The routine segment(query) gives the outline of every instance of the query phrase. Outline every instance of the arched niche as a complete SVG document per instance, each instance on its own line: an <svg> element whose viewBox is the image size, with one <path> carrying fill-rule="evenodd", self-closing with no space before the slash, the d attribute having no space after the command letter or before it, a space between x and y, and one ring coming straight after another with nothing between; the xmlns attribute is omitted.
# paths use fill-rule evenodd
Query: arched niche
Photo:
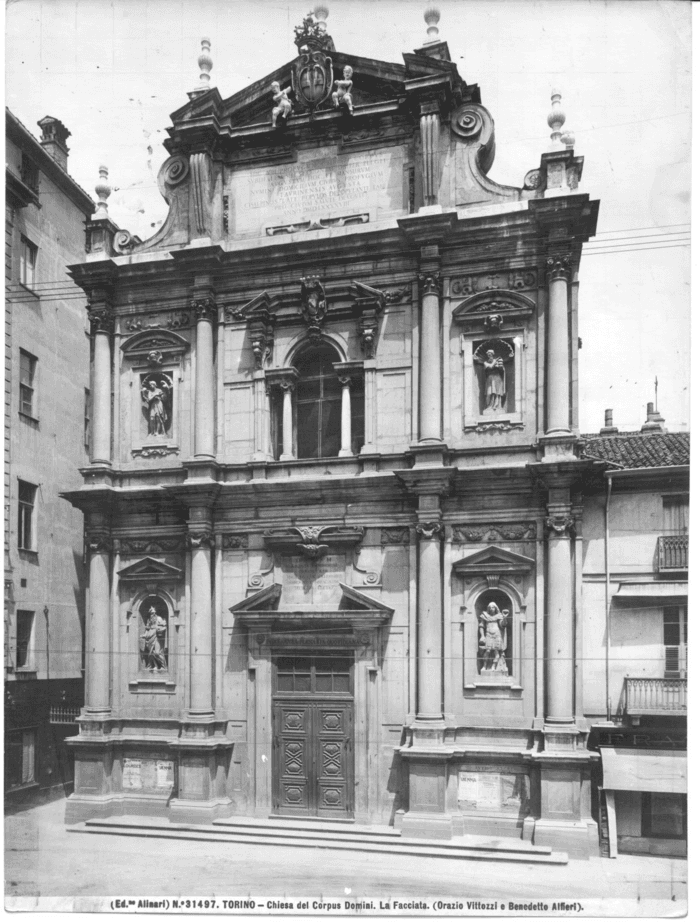
<svg viewBox="0 0 700 922"><path fill-rule="evenodd" d="M522 634L526 618L526 605L518 587L508 579L501 578L496 582L492 579L483 578L472 581L465 594L464 631L464 688L473 688L484 684L514 689L522 687ZM495 639L496 628L503 639L504 634L506 642L501 661L505 663L505 670L492 661L498 658L492 656L494 644L489 642L489 635ZM495 604L501 614L507 611L507 615L502 622L488 620L490 604Z"/></svg>

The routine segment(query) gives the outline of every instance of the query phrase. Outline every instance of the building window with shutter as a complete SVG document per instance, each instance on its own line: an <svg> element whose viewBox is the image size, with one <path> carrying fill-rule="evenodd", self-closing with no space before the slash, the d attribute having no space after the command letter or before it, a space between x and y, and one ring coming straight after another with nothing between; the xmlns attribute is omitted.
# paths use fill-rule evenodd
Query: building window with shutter
<svg viewBox="0 0 700 922"><path fill-rule="evenodd" d="M685 678L687 668L687 608L682 606L665 607L663 615L664 649L664 678Z"/></svg>
<svg viewBox="0 0 700 922"><path fill-rule="evenodd" d="M683 496L674 496L664 497L663 502L663 525L664 535L688 535L689 499L687 495Z"/></svg>
<svg viewBox="0 0 700 922"><path fill-rule="evenodd" d="M35 193L39 193L39 171L37 165L27 155L23 153L21 167L21 178L25 185L27 186Z"/></svg>
<svg viewBox="0 0 700 922"><path fill-rule="evenodd" d="M20 349L20 373L19 396L19 411L21 415L34 419L37 418L35 383L36 379L37 359L27 351Z"/></svg>
<svg viewBox="0 0 700 922"><path fill-rule="evenodd" d="M27 482L18 480L18 548L22 550L35 551L35 504L37 487Z"/></svg>
<svg viewBox="0 0 700 922"><path fill-rule="evenodd" d="M38 249L36 245L22 235L20 239L20 276L19 280L21 284L30 289L34 289L35 281L35 274Z"/></svg>
<svg viewBox="0 0 700 922"><path fill-rule="evenodd" d="M5 732L5 790L35 783L36 728L23 728Z"/></svg>
<svg viewBox="0 0 700 922"><path fill-rule="evenodd" d="M17 621L16 642L15 669L25 669L29 670L33 669L34 611L17 610Z"/></svg>

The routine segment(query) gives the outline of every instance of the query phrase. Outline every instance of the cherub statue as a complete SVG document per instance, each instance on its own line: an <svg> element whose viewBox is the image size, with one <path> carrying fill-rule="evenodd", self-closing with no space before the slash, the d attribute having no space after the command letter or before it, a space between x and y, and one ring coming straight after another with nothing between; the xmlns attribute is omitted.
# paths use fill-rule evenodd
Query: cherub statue
<svg viewBox="0 0 700 922"><path fill-rule="evenodd" d="M271 88L275 105L272 110L272 126L277 128L277 121L278 117L282 117L286 122L292 111L292 104L289 95L292 88L286 88L282 90L278 81L272 81Z"/></svg>
<svg viewBox="0 0 700 922"><path fill-rule="evenodd" d="M343 79L334 81L338 89L331 94L335 108L342 106L346 107L349 113L353 114L353 107L352 94L353 83L352 78L353 74L353 70L351 66L345 66L343 70Z"/></svg>
<svg viewBox="0 0 700 922"><path fill-rule="evenodd" d="M507 632L506 623L509 616L509 610L505 608L502 612L495 603L491 602L479 616L479 649L483 664L481 672L496 672L508 674L508 670L505 655L507 647Z"/></svg>

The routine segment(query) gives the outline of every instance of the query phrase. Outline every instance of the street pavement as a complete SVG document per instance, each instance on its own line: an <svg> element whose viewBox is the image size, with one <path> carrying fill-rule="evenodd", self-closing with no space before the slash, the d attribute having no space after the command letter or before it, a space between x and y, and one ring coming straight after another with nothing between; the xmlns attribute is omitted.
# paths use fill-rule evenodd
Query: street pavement
<svg viewBox="0 0 700 922"><path fill-rule="evenodd" d="M58 799L5 817L5 862L6 908L71 908L84 910L106 908L92 898L187 897L241 899L251 896L258 899L259 910L267 911L267 902L304 899L341 902L376 901L424 901L435 914L435 900L461 902L461 915L470 914L464 900L499 901L497 905L547 903L550 917L556 901L581 901L580 915L618 915L683 916L687 906L687 861L679 859L622 855L614 860L598 858L557 866L342 852L327 849L125 837L75 833L63 824L65 801ZM48 904L45 898L63 898ZM532 908L527 915L541 914Z"/></svg>

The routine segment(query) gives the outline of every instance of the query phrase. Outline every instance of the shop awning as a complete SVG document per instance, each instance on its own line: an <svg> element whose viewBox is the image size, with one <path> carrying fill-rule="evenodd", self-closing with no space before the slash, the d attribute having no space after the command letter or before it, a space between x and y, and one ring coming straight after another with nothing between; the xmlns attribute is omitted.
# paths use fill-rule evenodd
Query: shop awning
<svg viewBox="0 0 700 922"><path fill-rule="evenodd" d="M620 583L617 591L614 595L614 599L653 598L687 598L688 592L688 582L676 581L656 582L630 582Z"/></svg>
<svg viewBox="0 0 700 922"><path fill-rule="evenodd" d="M637 791L660 793L677 793L682 794L687 792L687 752L667 750L663 751L623 749L600 747L603 765L603 786L606 790Z"/></svg>

